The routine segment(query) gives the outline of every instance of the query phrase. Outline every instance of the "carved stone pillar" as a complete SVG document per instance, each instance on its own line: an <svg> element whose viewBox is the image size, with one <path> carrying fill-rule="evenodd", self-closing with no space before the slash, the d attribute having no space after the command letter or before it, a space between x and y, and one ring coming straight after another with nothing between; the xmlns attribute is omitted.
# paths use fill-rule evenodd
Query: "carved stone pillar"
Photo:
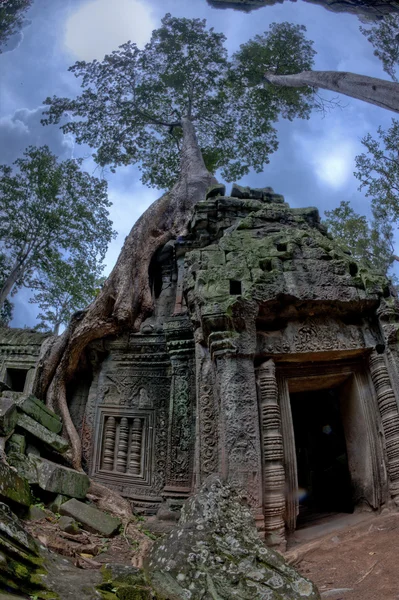
<svg viewBox="0 0 399 600"><path fill-rule="evenodd" d="M196 444L197 458L196 475L197 479L196 484L197 489L209 474L218 473L218 436L219 410L215 385L215 378L214 367L208 349L203 346L200 342L196 342L196 376L197 398L197 437Z"/></svg>
<svg viewBox="0 0 399 600"><path fill-rule="evenodd" d="M369 361L371 375L377 395L378 405L384 432L388 464L387 465L390 483L390 492L397 505L399 505L399 415L395 396L385 361L384 356L374 351L371 355Z"/></svg>
<svg viewBox="0 0 399 600"><path fill-rule="evenodd" d="M164 326L171 363L172 377L169 412L168 449L166 471L166 481L162 496L174 498L185 498L192 492L192 483L195 430L194 410L195 396L194 343L191 325L187 317L174 317L166 321Z"/></svg>
<svg viewBox="0 0 399 600"><path fill-rule="evenodd" d="M222 476L240 490L251 507L260 530L264 530L264 519L262 509L262 471L258 407L255 374L253 359L256 341L255 319L258 307L246 302L231 318L229 330L212 332L208 337L209 348L215 365L217 391L219 400L219 470ZM213 324L222 325L222 320Z"/></svg>
<svg viewBox="0 0 399 600"><path fill-rule="evenodd" d="M259 370L258 380L260 396L260 403L261 425L263 457L263 485L264 495L263 499L265 523L265 540L268 545L274 547L285 547L285 524L284 520L285 504L285 473L283 461L283 443L281 429L281 417L278 399L278 388L276 378L274 360L269 360L262 364Z"/></svg>

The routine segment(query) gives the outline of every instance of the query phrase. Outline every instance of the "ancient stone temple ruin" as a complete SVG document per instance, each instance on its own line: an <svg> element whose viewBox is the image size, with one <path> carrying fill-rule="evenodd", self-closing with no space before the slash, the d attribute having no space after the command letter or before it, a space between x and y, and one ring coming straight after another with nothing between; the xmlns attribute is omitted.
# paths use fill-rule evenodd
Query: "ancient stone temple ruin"
<svg viewBox="0 0 399 600"><path fill-rule="evenodd" d="M398 347L399 307L386 280L354 261L349 251L342 250L328 235L315 208L292 209L270 188L256 190L234 186L229 197L222 186L214 186L195 208L187 235L167 244L153 257L149 274L156 309L137 333L126 331L121 336L91 343L75 381L70 384L69 399L71 413L82 438L85 467L94 479L116 489L145 514L155 514L166 504L173 508L195 491L209 474L218 473L242 489L255 517L260 533L271 546L284 547L286 537L310 514L349 512L362 508L376 510L396 502L399 495L399 362ZM13 349L3 352L3 372L12 369Z"/></svg>

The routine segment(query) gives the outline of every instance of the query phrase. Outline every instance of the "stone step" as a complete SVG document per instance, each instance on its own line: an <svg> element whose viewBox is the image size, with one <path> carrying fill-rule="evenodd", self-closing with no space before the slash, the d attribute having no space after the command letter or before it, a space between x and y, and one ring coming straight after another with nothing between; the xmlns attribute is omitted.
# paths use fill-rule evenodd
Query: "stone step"
<svg viewBox="0 0 399 600"><path fill-rule="evenodd" d="M20 413L18 417L17 425L32 435L51 448L63 454L65 452L69 449L69 443L57 434L49 430L31 417L24 413Z"/></svg>
<svg viewBox="0 0 399 600"><path fill-rule="evenodd" d="M109 515L93 507L74 499L73 498L60 506L60 514L72 517L72 518L81 523L83 528L90 532L97 533L105 537L110 537L117 532L121 524L120 519Z"/></svg>
<svg viewBox="0 0 399 600"><path fill-rule="evenodd" d="M6 501L12 501L24 506L28 506L34 502L31 492L28 481L22 478L12 469L7 465L3 463L0 463L0 497Z"/></svg>

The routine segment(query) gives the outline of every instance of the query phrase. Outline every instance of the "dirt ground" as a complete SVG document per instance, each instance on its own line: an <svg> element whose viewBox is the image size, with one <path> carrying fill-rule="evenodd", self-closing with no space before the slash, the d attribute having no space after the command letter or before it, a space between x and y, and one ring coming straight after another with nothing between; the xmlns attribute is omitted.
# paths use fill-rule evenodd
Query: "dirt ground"
<svg viewBox="0 0 399 600"><path fill-rule="evenodd" d="M399 513L391 513L379 515L367 514L333 518L312 528L299 530L291 541L291 546L285 554L286 559L304 575L316 583L323 599L340 600L399 600ZM26 522L26 526L35 537L49 549L71 559L74 565L82 569L99 569L103 563L112 562L142 566L142 557L152 544L153 535L146 529L146 523L136 522L131 524L119 535L111 539L103 538L83 531L78 535L69 535L59 529L56 518L49 513L47 517L39 521Z"/></svg>
<svg viewBox="0 0 399 600"><path fill-rule="evenodd" d="M359 523L343 527L312 541L302 542L288 550L285 556L301 573L316 583L323 599L340 600L399 600L399 513L389 513L377 516L368 515Z"/></svg>

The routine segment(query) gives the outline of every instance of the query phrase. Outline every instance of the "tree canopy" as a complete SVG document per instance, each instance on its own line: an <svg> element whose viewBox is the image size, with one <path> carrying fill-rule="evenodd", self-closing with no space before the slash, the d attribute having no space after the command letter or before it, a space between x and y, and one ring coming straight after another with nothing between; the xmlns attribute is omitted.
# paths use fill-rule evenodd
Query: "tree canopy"
<svg viewBox="0 0 399 600"><path fill-rule="evenodd" d="M385 72L390 76L393 81L398 82L396 73L399 63L399 15L391 14L393 15L387 15L381 20L367 27L360 26L360 30L374 47L374 55L381 60Z"/></svg>
<svg viewBox="0 0 399 600"><path fill-rule="evenodd" d="M18 31L22 25L25 12L32 5L32 0L0 0L0 54L2 49L10 37Z"/></svg>
<svg viewBox="0 0 399 600"><path fill-rule="evenodd" d="M47 110L44 124L57 123L69 114L73 117L62 124L63 133L73 132L78 143L86 143L96 148L95 159L102 166L110 165L113 169L120 165L137 164L141 170L143 184L169 189L176 180L180 167L179 159L182 142L181 118L188 118L194 125L199 145L209 169L221 169L222 177L229 181L243 176L252 168L260 172L277 146L277 135L274 125L279 118L309 117L311 106L311 94L303 90L265 89L260 76L260 64L249 64L248 57L261 52L261 62L275 65L285 73L312 68L314 52L311 43L305 39L305 26L273 23L265 34L246 44L229 61L224 35L207 28L205 20L176 18L168 14L162 20L162 26L153 32L150 42L141 51L133 42L128 42L99 62L77 62L70 70L81 80L83 93L75 99L53 97L46 99ZM280 58L283 46L290 49L285 51L283 63Z"/></svg>
<svg viewBox="0 0 399 600"><path fill-rule="evenodd" d="M381 213L374 212L371 224L366 216L355 212L349 201L341 201L339 207L325 212L326 218L325 223L336 241L344 248L350 251L355 260L364 264L380 273L387 275L390 267L397 258L394 254L394 229L390 221L386 220Z"/></svg>
<svg viewBox="0 0 399 600"><path fill-rule="evenodd" d="M38 316L39 322L37 328L47 330L51 329L56 336L61 325L67 325L73 313L85 308L94 298L101 285L100 277L102 269L99 264L93 271L82 258L65 260L57 257L42 276L31 283L35 294L28 302L39 305L40 312Z"/></svg>
<svg viewBox="0 0 399 600"><path fill-rule="evenodd" d="M22 285L33 286L44 273L50 273L53 265L64 259L83 261L91 272L96 272L98 265L103 259L109 242L113 237L112 224L108 217L107 183L92 176L80 169L79 161L73 160L58 161L46 145L42 147L29 147L21 158L15 161L13 168L6 165L0 165L0 236L1 250L5 258L5 271L2 277L3 283L0 292L0 308L13 289Z"/></svg>

